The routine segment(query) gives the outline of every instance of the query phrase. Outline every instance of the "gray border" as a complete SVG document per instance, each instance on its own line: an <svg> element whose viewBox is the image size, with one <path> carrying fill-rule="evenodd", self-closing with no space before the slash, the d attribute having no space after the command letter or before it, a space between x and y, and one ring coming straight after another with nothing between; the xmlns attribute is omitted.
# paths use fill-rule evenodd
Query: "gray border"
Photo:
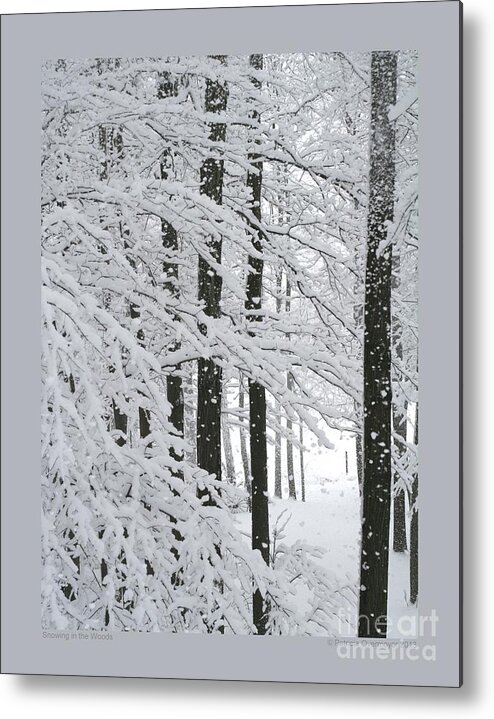
<svg viewBox="0 0 494 719"><path fill-rule="evenodd" d="M451 0L440 2L209 9L2 16L2 29L2 559L2 671L11 673L159 677L275 681L456 686L460 683L459 516L460 471L456 441L460 431L458 391L460 381L459 288L459 130L459 82L461 3ZM40 623L39 500L39 345L40 63L48 57L141 56L330 50L412 49L419 50L420 116L420 475L420 540L421 544L420 603L421 615L435 609L439 617L436 662L341 660L327 640L297 637L216 637L151 634L114 634L112 642L58 642L42 639Z"/></svg>

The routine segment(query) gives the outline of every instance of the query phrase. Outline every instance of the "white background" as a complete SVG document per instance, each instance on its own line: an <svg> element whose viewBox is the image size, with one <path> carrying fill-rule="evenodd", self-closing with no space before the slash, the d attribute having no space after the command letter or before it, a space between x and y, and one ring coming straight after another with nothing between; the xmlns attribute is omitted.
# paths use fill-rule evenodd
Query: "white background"
<svg viewBox="0 0 494 719"><path fill-rule="evenodd" d="M492 92L494 85L494 35L493 28L494 2L490 0L464 0L464 49L465 53L464 96L464 201L464 381L465 605L465 683L461 690L376 687L330 686L181 681L0 676L0 709L4 718L25 715L39 719L116 717L120 719L200 715L201 719L279 718L316 719L345 712L345 717L357 716L404 719L409 716L447 714L449 718L468 714L474 717L492 716L494 708L494 570L493 562L494 484L492 456L494 449L494 425L492 421L494 358L492 350L494 329L494 191L493 168L494 106ZM0 0L1 13L223 6L305 4L301 1L211 0L74 0L70 2L58 0Z"/></svg>

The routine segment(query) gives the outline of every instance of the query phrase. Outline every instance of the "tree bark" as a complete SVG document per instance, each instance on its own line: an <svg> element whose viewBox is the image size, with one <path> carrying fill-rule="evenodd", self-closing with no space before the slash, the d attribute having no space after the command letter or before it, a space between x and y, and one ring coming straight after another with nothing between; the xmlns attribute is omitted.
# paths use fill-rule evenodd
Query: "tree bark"
<svg viewBox="0 0 494 719"><path fill-rule="evenodd" d="M249 379L249 411L252 509L251 515L252 527L252 549L260 551L265 563L269 565L269 525L266 427L266 403L265 388L257 381ZM248 321L253 325L261 320L264 260L258 256L262 253L262 234L259 227L261 219L262 163L259 154L252 152L248 158L252 168L248 171L246 183L252 197L249 220L252 234L252 245L257 255L249 255L248 260L249 269L247 280L245 309ZM260 591L256 589L253 596L253 622L259 635L265 634L268 615L268 606ZM263 70L263 55L253 53L250 57L250 65L255 70ZM257 109L251 109L250 117L254 125L259 125L260 115ZM254 90L260 90L261 82L253 76L251 80ZM256 333L254 328L250 332L254 337Z"/></svg>
<svg viewBox="0 0 494 719"><path fill-rule="evenodd" d="M278 427L275 432L275 466L274 489L275 497L282 499L282 445L281 432ZM282 306L282 297L281 299L283 273L280 267L276 272L276 311L277 317L280 317ZM275 402L275 410L277 413L276 420L281 426L281 408L279 402Z"/></svg>
<svg viewBox="0 0 494 719"><path fill-rule="evenodd" d="M394 155L395 137L394 128L388 117L388 108L396 103L397 53L389 51L372 52L371 71L371 136L367 253L365 287L364 336L364 472L359 619L359 637L387 637L387 609L391 478L391 407L392 401L391 372L391 249L387 245L387 224L393 220L395 173Z"/></svg>
<svg viewBox="0 0 494 719"><path fill-rule="evenodd" d="M103 158L100 164L100 170L99 174L101 182L109 179L110 175L111 159L115 149L114 145L113 128L108 128L101 124L98 131L99 146L103 153ZM114 398L112 398L112 406L113 424L117 433L116 443L120 446L124 446L126 442L128 420L127 414L121 411ZM98 60L98 74L103 71L102 61ZM101 250L102 254L106 254L106 248L101 245ZM110 372L114 373L114 368L110 366ZM105 306L109 299L104 298Z"/></svg>
<svg viewBox="0 0 494 719"><path fill-rule="evenodd" d="M113 128L109 128L101 125L98 130L98 138L99 146L103 154L103 158L100 165L99 177L101 181L109 180L112 157L115 149L114 145ZM127 414L121 411L114 397L112 397L112 416L114 429L117 431L116 442L118 446L123 447L126 443L127 439L128 419ZM103 588L108 574L108 566L106 561L103 557L100 562L100 570L101 588ZM105 627L110 625L110 616L108 605L104 603L103 608L103 623ZM103 61L98 59L97 64L98 75L103 72ZM98 530L98 535L101 540L104 536L104 527ZM109 306L109 298L103 295L103 302L105 306ZM102 244L100 248L103 255L107 254L106 249ZM109 372L114 374L115 368L110 365ZM108 418L110 424L112 418Z"/></svg>
<svg viewBox="0 0 494 719"><path fill-rule="evenodd" d="M177 261L177 255L179 251L179 243L178 234L174 226L165 219L161 219L161 232L162 246L164 251L163 272L164 278L163 289L169 293L173 299L178 301L179 295L179 273ZM170 409L169 419L174 431L175 436L183 442L184 436L184 398L180 363L175 368L176 375L169 373L166 378L166 394ZM158 100L165 100L178 94L178 79L167 72L163 72L160 77L158 88ZM171 147L165 145L160 160L160 176L163 181L168 180L173 164L173 153ZM178 544L183 541L183 537L178 527L174 526L172 532L175 542L171 549L172 556L178 561L180 554ZM183 461L183 452L171 444L169 452L170 458L177 462ZM173 584L179 584L182 580L178 573L174 572L171 578ZM174 340L171 345L171 351L178 351L181 347L179 340ZM172 471L173 476L180 478L184 477L179 469ZM169 520L173 525L177 525L177 518L169 513ZM153 573L152 567L148 566L148 573ZM178 494L178 490L173 490L174 495Z"/></svg>
<svg viewBox="0 0 494 719"><path fill-rule="evenodd" d="M405 495L404 491L400 488L393 497L393 551L401 553L406 552L407 548L406 523L406 516Z"/></svg>
<svg viewBox="0 0 494 719"><path fill-rule="evenodd" d="M401 485L400 472L396 469L394 473L393 514L393 551L402 553L407 551L405 492ZM397 404L396 393L393 405L393 430L395 438L393 442L394 446L394 461L399 463L406 451L406 434L407 426L406 405L401 408ZM400 362L403 358L402 327L396 312L392 312L392 342L396 358L397 369L394 374L395 385L398 385L400 378L398 374ZM392 295L400 289L400 259L396 254L392 259Z"/></svg>
<svg viewBox="0 0 494 719"><path fill-rule="evenodd" d="M228 409L226 396L226 392L224 392L222 398L222 433L227 481L232 484L236 484L236 476L235 465L230 433L230 429L228 419Z"/></svg>
<svg viewBox="0 0 494 719"><path fill-rule="evenodd" d="M293 423L289 416L287 416L286 424L287 432L287 438L286 442L287 448L287 468L288 488L289 498L297 500L294 471L294 465L293 444L290 438L293 426ZM291 284L287 275L286 282L286 311L289 315L291 302ZM289 370L287 373L287 388L290 392L293 388L293 378L292 374Z"/></svg>
<svg viewBox="0 0 494 719"><path fill-rule="evenodd" d="M163 273L165 277L164 289L168 291L175 300L179 298L179 273L176 259L179 249L179 243L177 231L172 224L162 218L161 223L162 246L165 252L165 259L163 263ZM184 402L182 382L182 377L180 373L181 367L177 365L176 370L177 374L168 374L166 379L167 391L167 398L170 405L170 421L178 438L183 441L184 433ZM158 91L158 98L163 100L172 97L176 97L178 93L178 79L172 77L170 73L166 72L161 75ZM162 180L168 180L173 161L172 151L170 147L164 147L160 163L160 174ZM181 461L183 457L181 452L172 447L169 454L175 461ZM180 347L180 341L174 341L171 351L178 351Z"/></svg>
<svg viewBox="0 0 494 719"><path fill-rule="evenodd" d="M244 477L245 488L248 494L249 500L249 505L248 507L250 513L251 509L251 487L250 464L245 435L243 415L240 421L242 426L239 429L241 455ZM240 373L239 378L239 407L242 411L245 407L245 394L243 377Z"/></svg>
<svg viewBox="0 0 494 719"><path fill-rule="evenodd" d="M139 431L139 435L141 438L145 438L151 433L150 424L150 411L140 406L138 408ZM139 306L131 302L130 305L130 317L133 321L139 319L141 315ZM137 338L141 347L144 347L145 341L145 337L143 329L139 328L137 332ZM128 237L128 233L125 228L121 228L121 234ZM129 257L129 264L134 267L135 263L133 259ZM126 249L127 247L127 241L124 242ZM127 418L125 418L125 423L127 426Z"/></svg>
<svg viewBox="0 0 494 719"><path fill-rule="evenodd" d="M221 463L221 415L222 369L212 358L199 358L198 363L197 436L197 458L198 466L214 476L219 482L222 478ZM222 279L215 268L205 257L200 256L198 270L198 297L204 308L204 314L209 318L219 318L221 311L220 303L222 288ZM213 150L214 154L203 162L200 172L200 192L207 196L217 204L222 206L223 194L224 160L217 156L219 151ZM205 102L205 111L210 114L219 114L226 110L228 93L226 85L219 80L208 79L206 83ZM208 238L207 249L215 263L221 264L222 242L221 234ZM223 143L226 137L226 125L222 122L211 122L209 126L209 140L213 143ZM205 504L215 504L207 490L199 494L204 498ZM214 56L221 66L226 64L226 56ZM200 324L202 334L207 335L207 324Z"/></svg>

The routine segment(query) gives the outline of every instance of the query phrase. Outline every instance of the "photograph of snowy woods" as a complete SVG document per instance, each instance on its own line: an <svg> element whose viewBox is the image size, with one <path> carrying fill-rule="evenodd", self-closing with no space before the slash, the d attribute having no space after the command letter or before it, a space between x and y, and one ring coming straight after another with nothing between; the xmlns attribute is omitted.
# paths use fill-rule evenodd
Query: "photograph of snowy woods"
<svg viewBox="0 0 494 719"><path fill-rule="evenodd" d="M42 624L45 629L283 635L390 637L397 617L415 614L418 597L418 131L417 52L378 49L367 53L345 52L236 56L64 59L44 63L41 74L42 494Z"/></svg>

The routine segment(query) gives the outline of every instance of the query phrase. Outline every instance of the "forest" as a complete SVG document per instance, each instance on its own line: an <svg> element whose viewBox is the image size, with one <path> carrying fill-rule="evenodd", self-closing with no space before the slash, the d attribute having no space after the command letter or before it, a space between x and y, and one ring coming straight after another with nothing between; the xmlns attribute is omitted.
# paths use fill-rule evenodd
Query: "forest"
<svg viewBox="0 0 494 719"><path fill-rule="evenodd" d="M51 629L280 635L387 637L387 618L416 610L419 589L418 504L418 125L417 54L413 51L378 50L366 53L345 52L237 56L59 59L41 67L41 378L42 624Z"/></svg>

